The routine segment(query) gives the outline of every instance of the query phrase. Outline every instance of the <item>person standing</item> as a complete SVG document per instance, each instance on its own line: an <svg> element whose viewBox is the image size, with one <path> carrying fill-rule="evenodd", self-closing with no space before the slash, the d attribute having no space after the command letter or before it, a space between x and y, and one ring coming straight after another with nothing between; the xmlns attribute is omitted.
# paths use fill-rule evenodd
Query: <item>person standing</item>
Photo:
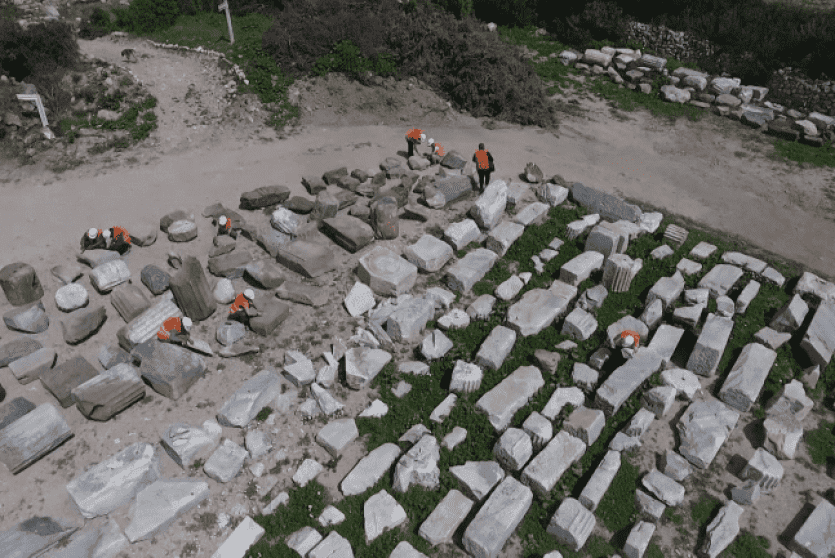
<svg viewBox="0 0 835 558"><path fill-rule="evenodd" d="M490 175L495 169L492 156L489 151L486 150L483 142L478 145L479 149L474 155L472 160L477 163L477 169L479 176L480 191L483 192L486 185L489 185Z"/></svg>
<svg viewBox="0 0 835 558"><path fill-rule="evenodd" d="M407 133L406 138L408 146L408 158L412 157L415 153L415 145L420 145L426 138L426 136L421 129L412 129Z"/></svg>

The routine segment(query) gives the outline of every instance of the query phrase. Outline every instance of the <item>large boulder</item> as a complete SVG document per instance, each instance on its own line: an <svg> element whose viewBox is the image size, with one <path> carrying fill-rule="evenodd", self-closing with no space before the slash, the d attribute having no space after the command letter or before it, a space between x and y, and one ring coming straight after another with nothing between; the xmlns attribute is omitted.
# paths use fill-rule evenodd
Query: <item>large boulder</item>
<svg viewBox="0 0 835 558"><path fill-rule="evenodd" d="M241 194L239 209L253 210L262 208L281 203L287 200L290 194L290 188L281 185L263 187Z"/></svg>
<svg viewBox="0 0 835 558"><path fill-rule="evenodd" d="M35 271L31 265L20 262L5 265L0 271L0 284L10 304L14 306L21 306L36 301L43 297L44 293L43 289Z"/></svg>

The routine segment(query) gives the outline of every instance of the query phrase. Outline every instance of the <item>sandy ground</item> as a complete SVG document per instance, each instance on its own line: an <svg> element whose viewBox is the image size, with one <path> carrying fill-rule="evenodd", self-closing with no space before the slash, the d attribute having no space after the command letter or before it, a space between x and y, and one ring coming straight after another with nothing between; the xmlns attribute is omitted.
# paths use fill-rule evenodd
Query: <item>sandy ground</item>
<svg viewBox="0 0 835 558"><path fill-rule="evenodd" d="M390 156L405 155L404 132L418 126L446 148L469 154L483 141L496 159L496 177L516 180L528 161L536 162L543 172L653 205L753 243L830 278L835 248L825 240L835 234L827 191L835 188L832 170L806 169L765 158L771 149L764 135L711 114L698 124L682 120L672 126L645 113L614 113L604 101L565 95L576 102L555 135L533 127L493 124L443 109L443 101L429 91L382 88L376 94L388 109L364 111L339 105L351 97L354 86L339 78L304 85L300 104L314 108L284 140L264 128L240 100L225 109L216 95L204 94L219 105L213 117L224 122L219 131L187 127L198 112L171 99L183 99L188 85L204 78L208 87L218 86L209 64L147 47L148 57L128 66L160 101L160 129L139 147L94 158L91 163L58 175L37 166L18 168L4 166L0 193L11 227L0 239L1 264L24 260L35 267L47 293L43 300L52 320L49 331L35 337L59 349L59 363L80 353L98 367L96 355L102 343L111 343L123 321L84 276L80 281L90 291L90 305L105 304L109 318L97 336L73 349L63 342L53 295L60 283L48 272L54 265L73 263L80 237L87 228L152 223L177 208L196 214L200 237L184 245L171 244L162 233L154 246L135 249L128 260L135 277L148 262L165 268L168 250L194 255L205 265L211 241L211 223L199 213L215 201L236 209L241 192L273 184L286 184L294 195L308 196L300 177L342 167L368 169ZM209 372L177 403L154 394L106 423L88 422L74 407L62 411L76 435L63 446L17 476L0 469L0 531L36 514L70 516L74 513L63 485L86 468L138 440L155 443L166 426L179 420L197 426L212 415L244 380L266 366L283 364L283 348L300 349L317 362L333 335L347 340L360 322L335 309L356 280L352 272L358 258L335 246L339 267L316 282L328 290L331 303L318 309L292 304L291 315L274 338L250 340L263 350L249 365L237 359L207 358ZM224 488L208 478L213 497L198 509L183 516L159 539L130 546L130 556L210 556L225 535L210 526L213 513L227 512L240 502L252 513L262 505L242 495L252 477L248 471ZM277 418L277 446L285 450L291 463L282 467L274 494L291 486L290 478L305 452L324 463L330 458L312 439L322 424L305 424L295 415ZM799 510L798 487L789 483L780 493L761 502L773 512L757 519L756 533L771 536L787 527ZM430 222L401 221L401 238L381 243L397 251L418 238L426 228L458 220L470 203L462 202L443 212L435 212ZM5 370L0 371L0 382L8 391L7 400L23 395L36 404L55 401L38 382L22 386ZM80 41L83 52L122 65L118 51L138 41ZM335 498L337 484L363 454L358 444L343 456L335 470L319 477ZM673 445L672 428L666 421L655 421L643 453L648 457ZM335 393L346 405L346 416L356 416L375 395L338 388ZM742 421L717 461L739 454L747 459L754 450L742 431ZM198 336L218 347L212 336L224 310L198 325ZM796 462L783 465L815 481L802 487L814 490L826 481ZM165 455L161 456L163 477L186 475ZM242 238L237 249L248 249L260 260L267 254ZM243 212L247 218L265 224L269 217L263 212ZM226 428L223 435L243 444L243 432ZM386 103L385 95L412 95L417 99ZM113 515L123 529L127 524L126 506ZM264 460L268 470L276 463L273 453ZM667 549L673 544L666 532L660 535ZM4 341L18 334L6 330L0 336ZM237 291L246 287L243 280L234 281ZM727 483L716 483L709 489L723 490ZM417 113L424 119L401 119ZM0 313L12 308L4 301ZM791 503L781 507L778 496ZM288 270L287 279L300 279ZM414 290L422 291L423 277Z"/></svg>

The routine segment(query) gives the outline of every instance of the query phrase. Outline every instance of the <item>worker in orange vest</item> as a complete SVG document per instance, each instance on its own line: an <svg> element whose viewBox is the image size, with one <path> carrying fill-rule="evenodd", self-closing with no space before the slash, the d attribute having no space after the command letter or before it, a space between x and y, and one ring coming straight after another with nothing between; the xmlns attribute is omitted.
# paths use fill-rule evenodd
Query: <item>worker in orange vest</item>
<svg viewBox="0 0 835 558"><path fill-rule="evenodd" d="M493 159L489 151L486 151L484 143L479 143L479 150L474 155L472 160L477 163L477 169L479 176L480 191L483 192L486 185L489 185L490 177L491 172L495 170Z"/></svg>
<svg viewBox="0 0 835 558"><path fill-rule="evenodd" d="M231 219L224 215L222 215L218 218L217 225L218 225L217 236L224 235L228 235L233 238L237 238L238 234L238 229L233 228Z"/></svg>
<svg viewBox="0 0 835 558"><path fill-rule="evenodd" d="M106 230L92 228L82 237L81 244L81 252L92 249L108 249L117 251L121 255L127 254L131 247L131 242L130 237L126 230L121 227L115 226Z"/></svg>
<svg viewBox="0 0 835 558"><path fill-rule="evenodd" d="M408 146L408 157L412 157L415 153L415 145L421 144L426 139L426 135L419 129L412 129L407 133L406 138Z"/></svg>
<svg viewBox="0 0 835 558"><path fill-rule="evenodd" d="M430 151L430 155L437 155L440 159L445 155L444 150L441 144L437 144L434 139L430 139L428 144Z"/></svg>
<svg viewBox="0 0 835 558"><path fill-rule="evenodd" d="M620 344L622 348L622 353L625 358L630 358L639 347L640 340L640 336L637 332L630 330L625 330L621 333Z"/></svg>
<svg viewBox="0 0 835 558"><path fill-rule="evenodd" d="M249 318L261 315L256 308L252 307L254 300L254 291L251 289L246 289L243 293L238 295L230 307L229 314L229 318L243 323L248 326Z"/></svg>
<svg viewBox="0 0 835 558"><path fill-rule="evenodd" d="M190 343L190 332L192 325L192 320L187 317L180 318L178 317L171 317L166 319L157 334L158 338L162 341L177 343L182 345L186 345Z"/></svg>

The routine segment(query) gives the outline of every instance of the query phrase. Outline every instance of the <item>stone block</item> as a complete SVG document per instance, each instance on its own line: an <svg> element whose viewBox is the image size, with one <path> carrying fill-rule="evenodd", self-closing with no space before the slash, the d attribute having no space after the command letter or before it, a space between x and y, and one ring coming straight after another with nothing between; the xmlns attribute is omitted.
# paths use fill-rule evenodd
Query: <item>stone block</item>
<svg viewBox="0 0 835 558"><path fill-rule="evenodd" d="M566 420L563 425L565 432L583 441L589 447L596 441L605 425L605 416L602 410L596 409L591 409L584 406L578 406Z"/></svg>
<svg viewBox="0 0 835 558"><path fill-rule="evenodd" d="M643 477L642 482L643 487L667 505L675 507L682 503L685 495L685 490L682 485L653 468L648 474Z"/></svg>
<svg viewBox="0 0 835 558"><path fill-rule="evenodd" d="M712 298L726 295L741 278L743 274L743 270L735 266L727 264L717 264L699 281L698 286L701 288L709 288Z"/></svg>
<svg viewBox="0 0 835 558"><path fill-rule="evenodd" d="M167 398L177 400L198 380L203 377L206 369L204 360L199 356L188 350L176 345L152 340L148 347L148 352L142 357L139 369L140 375L151 385L152 389Z"/></svg>
<svg viewBox="0 0 835 558"><path fill-rule="evenodd" d="M703 376L709 376L714 373L723 354L734 325L733 321L728 318L724 318L710 314L707 319L698 338L695 346L687 362L686 369Z"/></svg>
<svg viewBox="0 0 835 558"><path fill-rule="evenodd" d="M498 370L512 349L516 339L516 332L503 326L496 326L491 332L482 344L476 356L475 361L477 365L494 370Z"/></svg>
<svg viewBox="0 0 835 558"><path fill-rule="evenodd" d="M80 412L90 420L106 421L145 396L145 385L142 381L136 368L130 364L122 363L99 374L79 385L71 390L71 396Z"/></svg>
<svg viewBox="0 0 835 558"><path fill-rule="evenodd" d="M139 492L130 508L131 523L125 528L125 534L131 543L152 538L162 533L170 527L176 519L198 505L210 495L209 485L204 481L185 479L160 479Z"/></svg>
<svg viewBox="0 0 835 558"><path fill-rule="evenodd" d="M467 292L471 290L474 284L481 280L492 267L498 259L499 255L495 252L491 250L483 248L478 248L466 254L464 258L458 261L447 269L446 276L446 284L451 290L456 291Z"/></svg>
<svg viewBox="0 0 835 558"><path fill-rule="evenodd" d="M562 327L561 334L566 335L577 341L584 341L591 337L597 330L597 320L593 315L580 308L575 308L565 319Z"/></svg>
<svg viewBox="0 0 835 558"><path fill-rule="evenodd" d="M400 449L396 444L386 443L371 451L357 463L351 471L341 482L340 489L344 496L350 496L360 494L372 487L388 472L401 453Z"/></svg>
<svg viewBox="0 0 835 558"><path fill-rule="evenodd" d="M69 425L59 411L52 404L46 403L37 407L0 430L0 461L15 475L59 446L73 435Z"/></svg>
<svg viewBox="0 0 835 558"><path fill-rule="evenodd" d="M300 239L292 241L279 248L277 254L277 261L289 269L308 278L316 278L334 269L336 265L336 260L331 250L326 246Z"/></svg>
<svg viewBox="0 0 835 558"><path fill-rule="evenodd" d="M596 398L596 407L605 411L608 417L614 415L636 389L661 368L663 358L650 348L640 348L634 352L634 356L623 365L619 367L608 377L597 391Z"/></svg>
<svg viewBox="0 0 835 558"><path fill-rule="evenodd" d="M322 219L322 231L337 244L351 253L355 253L371 243L374 239L374 231L371 226L356 217L344 215Z"/></svg>
<svg viewBox="0 0 835 558"><path fill-rule="evenodd" d="M182 309L183 314L196 322L205 320L215 312L217 304L214 299L207 278L200 262L194 256L189 256L184 259L181 269L170 278L170 288L178 307Z"/></svg>
<svg viewBox="0 0 835 558"><path fill-rule="evenodd" d="M444 231L444 237L453 247L456 251L461 250L479 238L480 234L478 224L473 219L465 219L462 221L450 224Z"/></svg>
<svg viewBox="0 0 835 558"><path fill-rule="evenodd" d="M835 352L835 303L827 301L821 302L804 334L800 345L813 363L825 369L832 357L833 352Z"/></svg>
<svg viewBox="0 0 835 558"><path fill-rule="evenodd" d="M736 425L739 418L739 413L715 399L694 402L689 406L676 426L681 442L678 452L695 466L701 469L708 467Z"/></svg>
<svg viewBox="0 0 835 558"><path fill-rule="evenodd" d="M579 255L563 265L560 271L560 281L575 287L590 277L593 272L600 270L603 266L605 256L599 252L593 251L588 251Z"/></svg>
<svg viewBox="0 0 835 558"><path fill-rule="evenodd" d="M71 394L73 389L98 375L96 370L83 356L76 356L53 368L43 370L40 375L40 379L45 388L58 400L62 407L67 408L75 403Z"/></svg>
<svg viewBox="0 0 835 558"><path fill-rule="evenodd" d="M548 525L547 532L555 537L561 543L569 547L577 553L585 544L594 529L596 522L594 514L583 506L579 501L573 498L564 498Z"/></svg>
<svg viewBox="0 0 835 558"><path fill-rule="evenodd" d="M276 296L282 299L315 307L320 307L326 304L329 299L328 292L322 288L310 284L293 281L284 281L276 291Z"/></svg>
<svg viewBox="0 0 835 558"><path fill-rule="evenodd" d="M392 358L391 354L383 350L366 347L357 347L347 351L345 357L345 366L346 382L349 388L357 390L367 385L377 376L382 369Z"/></svg>
<svg viewBox="0 0 835 558"><path fill-rule="evenodd" d="M835 521L835 506L824 498L816 506L814 510L794 536L793 542L800 548L804 549L816 558L825 558L832 555L835 550L835 538L832 534L832 525Z"/></svg>
<svg viewBox="0 0 835 558"><path fill-rule="evenodd" d="M42 348L30 354L13 361L9 365L10 371L20 384L25 385L39 378L41 374L50 370L55 364L57 356L56 352L50 348Z"/></svg>
<svg viewBox="0 0 835 558"><path fill-rule="evenodd" d="M512 244L521 237L525 230L525 226L521 224L505 220L500 223L489 232L485 244L485 248L494 252L499 256L504 256Z"/></svg>
<svg viewBox="0 0 835 558"><path fill-rule="evenodd" d="M590 212L599 214L603 218L615 221L621 219L635 223L639 222L640 218L643 213L639 207L633 204L628 203L615 196L587 187L580 183L576 182L570 186L571 197L573 201L587 208Z"/></svg>
<svg viewBox="0 0 835 558"><path fill-rule="evenodd" d="M584 442L565 431L561 431L549 442L547 446L536 455L525 468L520 478L522 483L530 487L539 498L547 499L555 485L572 464L579 460L585 452L587 447Z"/></svg>
<svg viewBox="0 0 835 558"><path fill-rule="evenodd" d="M433 546L450 542L454 533L467 516L475 503L456 489L451 489L420 526L418 534Z"/></svg>
<svg viewBox="0 0 835 558"><path fill-rule="evenodd" d="M505 181L501 180L493 180L485 189L470 209L470 214L481 229L489 230L493 229L500 221L504 213L507 203L507 185Z"/></svg>
<svg viewBox="0 0 835 558"><path fill-rule="evenodd" d="M506 477L496 488L467 527L462 540L465 550L472 555L481 558L498 558L506 542L514 532L530 508L534 497L531 490L512 477Z"/></svg>
<svg viewBox="0 0 835 558"><path fill-rule="evenodd" d="M727 377L719 392L719 398L729 406L746 413L758 398L777 356L776 352L758 343L749 343L743 348L741 353Z"/></svg>
<svg viewBox="0 0 835 558"><path fill-rule="evenodd" d="M35 270L31 265L21 262L17 262L4 266L0 271L0 284L9 303L13 306L22 306L36 301L42 298L44 294L43 288L38 278Z"/></svg>
<svg viewBox="0 0 835 558"><path fill-rule="evenodd" d="M359 434L355 422L353 418L345 418L332 421L322 428L316 435L316 440L335 460L339 455Z"/></svg>
<svg viewBox="0 0 835 558"><path fill-rule="evenodd" d="M453 249L445 242L429 234L424 234L416 243L405 248L404 253L405 258L423 272L437 272L453 257Z"/></svg>
<svg viewBox="0 0 835 558"><path fill-rule="evenodd" d="M44 347L39 341L26 337L18 337L7 342L0 346L0 368L7 366L12 362L31 354Z"/></svg>
<svg viewBox="0 0 835 558"><path fill-rule="evenodd" d="M522 408L545 384L540 371L534 366L525 366L517 369L479 399L476 404L477 410L487 415L492 426L499 432L503 432L507 427L516 411Z"/></svg>
<svg viewBox="0 0 835 558"><path fill-rule="evenodd" d="M417 297L405 301L396 308L386 319L386 331L393 340L400 342L412 342L417 341L427 322L435 316L435 301L422 297Z"/></svg>
<svg viewBox="0 0 835 558"><path fill-rule="evenodd" d="M286 303L275 299L270 299L263 303L258 305L259 315L249 319L249 327L257 334L263 336L271 335L282 322L289 316L290 308Z"/></svg>

